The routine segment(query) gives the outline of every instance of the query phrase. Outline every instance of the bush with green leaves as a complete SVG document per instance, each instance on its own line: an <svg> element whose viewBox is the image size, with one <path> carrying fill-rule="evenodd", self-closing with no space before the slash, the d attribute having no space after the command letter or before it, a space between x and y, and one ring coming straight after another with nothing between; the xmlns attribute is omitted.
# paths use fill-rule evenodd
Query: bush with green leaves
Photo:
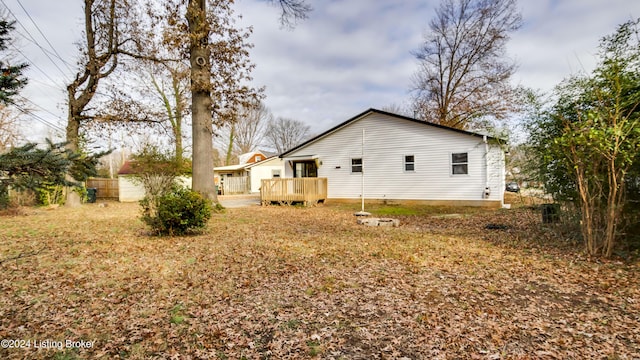
<svg viewBox="0 0 640 360"><path fill-rule="evenodd" d="M36 196L37 204L46 206L53 205L64 205L65 197L64 187L61 185L50 184L44 183L42 186L36 189Z"/></svg>
<svg viewBox="0 0 640 360"><path fill-rule="evenodd" d="M629 247L632 234L624 229L639 226L636 215L638 208L634 198L640 177L640 19L621 24L615 33L602 39L600 50L601 61L590 75L572 76L556 88L556 100L552 107L533 122L530 141L534 161L547 190L556 200L573 202L580 215L579 223L587 255L610 257L619 241Z"/></svg>
<svg viewBox="0 0 640 360"><path fill-rule="evenodd" d="M172 190L152 199L147 197L140 201L143 211L142 220L151 228L153 232L159 235L182 235L203 229L206 225L211 216L212 208L209 200L206 199L199 193L183 187L174 187Z"/></svg>

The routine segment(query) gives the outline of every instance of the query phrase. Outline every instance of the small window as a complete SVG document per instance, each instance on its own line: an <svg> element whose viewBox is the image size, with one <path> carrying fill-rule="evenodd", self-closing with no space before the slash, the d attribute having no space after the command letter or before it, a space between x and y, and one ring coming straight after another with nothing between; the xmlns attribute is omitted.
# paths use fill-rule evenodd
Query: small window
<svg viewBox="0 0 640 360"><path fill-rule="evenodd" d="M362 173L363 169L363 165L362 158L352 158L351 161L351 172L354 173Z"/></svg>
<svg viewBox="0 0 640 360"><path fill-rule="evenodd" d="M452 153L452 175L459 175L468 174L468 153Z"/></svg>
<svg viewBox="0 0 640 360"><path fill-rule="evenodd" d="M414 155L405 155L404 158L404 167L405 171L415 171L415 159Z"/></svg>
<svg viewBox="0 0 640 360"><path fill-rule="evenodd" d="M256 155L255 158L255 162L260 162L262 159L263 158L259 155Z"/></svg>
<svg viewBox="0 0 640 360"><path fill-rule="evenodd" d="M277 169L273 169L275 170L272 170L272 178L280 178L281 176L281 170Z"/></svg>

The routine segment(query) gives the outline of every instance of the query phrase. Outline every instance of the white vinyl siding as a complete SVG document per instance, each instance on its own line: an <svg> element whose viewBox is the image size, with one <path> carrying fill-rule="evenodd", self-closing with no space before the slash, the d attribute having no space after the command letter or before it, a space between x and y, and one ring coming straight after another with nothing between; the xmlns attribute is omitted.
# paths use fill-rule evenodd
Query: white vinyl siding
<svg viewBox="0 0 640 360"><path fill-rule="evenodd" d="M118 175L119 191L119 202L133 202L138 201L143 199L145 195L145 191L143 185L139 182L134 180L131 175Z"/></svg>
<svg viewBox="0 0 640 360"><path fill-rule="evenodd" d="M119 202L133 202L142 200L145 196L146 192L141 182L137 180L131 175L118 175L119 197ZM176 180L179 184L186 187L191 188L192 182L191 177L183 176L179 176Z"/></svg>
<svg viewBox="0 0 640 360"><path fill-rule="evenodd" d="M251 193L260 193L261 179L268 179L280 177L284 177L284 161L276 156L272 158L255 165L253 165L248 168L251 181L251 185L250 190Z"/></svg>
<svg viewBox="0 0 640 360"><path fill-rule="evenodd" d="M299 156L316 156L322 164L318 168L318 177L328 177L328 198L358 199L361 193L362 179L358 176L352 176L351 158L359 158L362 153L367 160L367 167L364 175L365 197L373 199L424 200L481 200L487 181L485 145L481 136L474 136L376 113L370 113L322 137L287 155L292 157ZM491 170L489 176L495 177L492 183L491 200L501 200L503 187L497 187L501 171L503 172L503 152L498 148L494 156L496 169ZM467 153L467 176L451 176L451 157L452 153ZM414 155L414 169L411 173L416 175L407 176L405 155ZM292 170L288 164L285 167L285 177L292 177ZM365 142L363 150L362 139L363 128L365 131ZM349 161L349 166L345 166L345 160Z"/></svg>

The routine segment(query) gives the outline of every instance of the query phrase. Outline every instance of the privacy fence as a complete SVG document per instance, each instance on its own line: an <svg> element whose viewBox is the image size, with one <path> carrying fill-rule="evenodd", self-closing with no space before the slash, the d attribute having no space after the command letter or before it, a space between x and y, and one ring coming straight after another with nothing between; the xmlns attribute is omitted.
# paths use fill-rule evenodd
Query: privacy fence
<svg viewBox="0 0 640 360"><path fill-rule="evenodd" d="M89 178L86 182L86 188L93 188L97 189L96 198L106 200L119 200L119 190L118 179L98 178Z"/></svg>

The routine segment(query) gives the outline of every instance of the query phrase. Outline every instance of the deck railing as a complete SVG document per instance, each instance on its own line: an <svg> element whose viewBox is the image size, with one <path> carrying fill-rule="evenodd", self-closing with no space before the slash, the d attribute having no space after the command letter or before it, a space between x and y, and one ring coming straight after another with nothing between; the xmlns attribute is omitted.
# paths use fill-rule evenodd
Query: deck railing
<svg viewBox="0 0 640 360"><path fill-rule="evenodd" d="M305 205L314 205L320 202L324 202L327 197L327 178L277 178L273 179L265 179L261 180L261 201L264 206L275 202L282 204L303 203Z"/></svg>

